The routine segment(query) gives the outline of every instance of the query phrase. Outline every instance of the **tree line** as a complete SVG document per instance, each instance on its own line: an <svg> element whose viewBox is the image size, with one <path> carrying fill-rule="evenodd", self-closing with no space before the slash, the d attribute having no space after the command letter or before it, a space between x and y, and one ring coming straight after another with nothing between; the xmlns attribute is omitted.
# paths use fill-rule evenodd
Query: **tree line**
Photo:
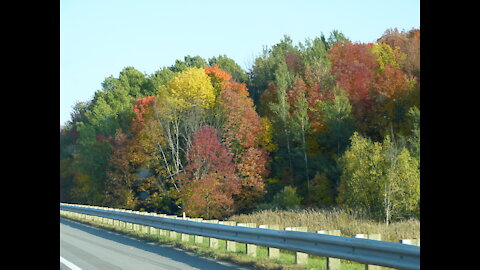
<svg viewBox="0 0 480 270"><path fill-rule="evenodd" d="M316 207L321 208L334 206L365 213L369 217L388 223L395 220L419 216L420 142L420 29L401 31L389 29L374 43L352 42L339 31L294 44L288 35L275 45L264 48L247 73L226 54L206 59L188 56L151 74L145 74L132 67L123 68L118 77L108 76L90 101L75 103L70 119L60 133L60 201L65 202L101 205L176 214L184 212L193 217L217 218L269 208Z"/></svg>

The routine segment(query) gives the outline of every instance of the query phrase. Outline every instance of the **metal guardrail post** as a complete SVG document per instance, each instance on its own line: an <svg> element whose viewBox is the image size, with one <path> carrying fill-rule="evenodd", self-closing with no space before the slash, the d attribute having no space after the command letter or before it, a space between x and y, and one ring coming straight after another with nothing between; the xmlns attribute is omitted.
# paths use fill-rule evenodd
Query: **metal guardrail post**
<svg viewBox="0 0 480 270"><path fill-rule="evenodd" d="M258 256L257 255L257 246L252 244L247 243L246 246L246 251L247 255L254 257ZM241 227L256 228L256 223L238 223L237 226Z"/></svg>
<svg viewBox="0 0 480 270"><path fill-rule="evenodd" d="M276 259L280 258L280 251L278 248L274 248L268 247L268 254L269 258ZM277 224L273 224L275 225L259 225L259 228L270 229L275 230L279 230L280 228L281 227Z"/></svg>
<svg viewBox="0 0 480 270"><path fill-rule="evenodd" d="M326 269L329 270L340 270L341 268L341 260L337 258L334 258L326 257ZM316 232L320 234L324 234L340 236L341 234L340 230L320 230Z"/></svg>
<svg viewBox="0 0 480 270"><path fill-rule="evenodd" d="M296 264L307 264L308 260L308 254L306 253L300 252L296 252L295 261ZM307 227L286 227L285 230L288 231L296 231L307 232Z"/></svg>
<svg viewBox="0 0 480 270"><path fill-rule="evenodd" d="M218 249L219 245L218 239L217 238L209 237L209 247L213 249ZM218 224L219 220L203 220L204 223L209 223Z"/></svg>
<svg viewBox="0 0 480 270"><path fill-rule="evenodd" d="M357 234L356 233L355 238L366 239L368 239L380 241L381 239L381 235L379 234L372 234L368 233L366 234ZM381 270L381 267L376 265L365 264L365 270Z"/></svg>
<svg viewBox="0 0 480 270"><path fill-rule="evenodd" d="M236 248L237 242L233 241L226 240L226 247L227 251L234 252L236 252ZM223 223L224 225L235 226L237 225L237 222L235 221L224 221Z"/></svg>

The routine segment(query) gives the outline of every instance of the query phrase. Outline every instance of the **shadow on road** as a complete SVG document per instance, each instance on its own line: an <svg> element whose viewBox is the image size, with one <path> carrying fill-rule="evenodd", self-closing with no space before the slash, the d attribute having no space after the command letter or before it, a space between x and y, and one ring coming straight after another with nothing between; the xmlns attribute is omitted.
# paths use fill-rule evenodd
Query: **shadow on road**
<svg viewBox="0 0 480 270"><path fill-rule="evenodd" d="M163 246L157 243L156 245L149 244L141 240L129 238L128 236L123 235L98 228L93 227L63 218L60 218L60 223L67 226L83 231L96 236L140 249L149 252L154 253L160 256L169 258L178 262L184 263L198 269L236 269L241 270L252 269L252 268L237 266L227 262L219 262L188 254L186 252L177 250L170 246Z"/></svg>

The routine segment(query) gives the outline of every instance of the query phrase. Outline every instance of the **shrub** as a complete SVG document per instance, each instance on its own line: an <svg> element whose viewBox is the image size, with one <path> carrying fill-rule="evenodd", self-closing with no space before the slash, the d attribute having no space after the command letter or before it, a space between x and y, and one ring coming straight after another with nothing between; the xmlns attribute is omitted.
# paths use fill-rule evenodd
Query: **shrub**
<svg viewBox="0 0 480 270"><path fill-rule="evenodd" d="M272 208L285 209L291 209L299 207L301 203L302 199L302 198L297 195L296 187L286 186L285 185L284 189L277 193L274 197L271 203Z"/></svg>

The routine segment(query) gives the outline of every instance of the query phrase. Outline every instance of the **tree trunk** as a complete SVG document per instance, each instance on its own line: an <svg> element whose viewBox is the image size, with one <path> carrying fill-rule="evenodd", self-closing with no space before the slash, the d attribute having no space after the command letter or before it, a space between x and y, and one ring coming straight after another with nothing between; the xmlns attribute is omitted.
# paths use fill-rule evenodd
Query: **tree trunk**
<svg viewBox="0 0 480 270"><path fill-rule="evenodd" d="M303 149L304 154L305 170L307 182L307 191L308 197L310 194L310 182L308 172L308 160L306 148L305 131L303 128L302 133Z"/></svg>

